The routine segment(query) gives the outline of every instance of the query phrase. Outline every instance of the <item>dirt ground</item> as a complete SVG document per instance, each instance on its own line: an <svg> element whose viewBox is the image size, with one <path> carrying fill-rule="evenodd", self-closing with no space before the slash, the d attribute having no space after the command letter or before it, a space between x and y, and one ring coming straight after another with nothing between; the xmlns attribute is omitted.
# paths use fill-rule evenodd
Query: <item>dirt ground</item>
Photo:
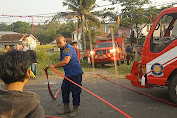
<svg viewBox="0 0 177 118"><path fill-rule="evenodd" d="M85 88L98 95L112 104L130 116L134 118L176 118L177 116L176 108L144 96L131 91L104 80L99 77L96 73L99 73L111 79L111 80L132 88L138 89L132 86L129 81L125 79L125 75L117 75L119 74L114 75L110 74L107 70L98 70L94 72L85 72L83 76L83 81L82 83ZM127 118L119 112L115 110L97 98L82 89L81 100L81 104L79 108L80 113L76 118ZM45 112L45 115L54 116L65 118L69 118L68 114L64 115L57 115L56 113L62 106L61 91L58 95L57 99L55 101L50 97L47 86L47 81L46 76L38 76L36 80L32 79L30 80L25 88L26 91L31 91L35 92L39 95L41 100L41 104ZM145 92L153 95L160 98L170 101L169 96L168 98L167 88L156 88L154 89L140 89ZM54 75L49 76L51 87L54 94L61 86L62 81L62 77ZM71 102L69 103L72 109L72 97L70 97ZM0 82L2 88L4 83Z"/></svg>

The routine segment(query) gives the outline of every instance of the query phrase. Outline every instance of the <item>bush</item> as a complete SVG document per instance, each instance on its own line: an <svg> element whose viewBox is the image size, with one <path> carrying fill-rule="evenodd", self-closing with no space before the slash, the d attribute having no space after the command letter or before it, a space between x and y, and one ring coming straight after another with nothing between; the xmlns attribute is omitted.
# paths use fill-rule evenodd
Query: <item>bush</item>
<svg viewBox="0 0 177 118"><path fill-rule="evenodd" d="M36 50L36 52L38 57L38 61L37 68L38 75L43 75L44 73L43 69L46 65L51 64L55 64L59 62L59 54L58 53L60 52L48 51L44 49L40 49ZM51 72L50 70L49 72Z"/></svg>
<svg viewBox="0 0 177 118"><path fill-rule="evenodd" d="M38 47L36 51L38 58L37 71L38 75L43 75L45 74L43 69L46 65L51 64L55 64L59 62L59 52L57 52L53 51L52 46L41 46L39 47ZM117 67L118 69L118 73L121 74L126 74L130 73L133 63L130 63L130 65L128 65L125 63ZM93 70L91 66L88 62L84 60L80 60L80 63L82 68L84 72L92 72ZM115 74L114 65L112 67L108 68L95 68L95 71L99 70L104 71L102 70L109 72L111 74ZM55 75L54 74L56 73L53 70L49 69L49 74ZM61 68L57 68L57 71L58 69L61 73L65 73L63 71L63 68L59 67ZM140 58L136 59L135 60L135 61L139 61L142 59Z"/></svg>

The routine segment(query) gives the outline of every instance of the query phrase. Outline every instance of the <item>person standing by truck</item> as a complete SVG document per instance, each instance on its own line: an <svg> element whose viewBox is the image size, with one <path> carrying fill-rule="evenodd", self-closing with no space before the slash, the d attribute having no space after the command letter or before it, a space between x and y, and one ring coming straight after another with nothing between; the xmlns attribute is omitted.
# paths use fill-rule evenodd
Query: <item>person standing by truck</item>
<svg viewBox="0 0 177 118"><path fill-rule="evenodd" d="M70 44L75 48L75 52L76 51L79 62L80 64L80 52L78 48L77 47L77 43L78 42L74 41Z"/></svg>
<svg viewBox="0 0 177 118"><path fill-rule="evenodd" d="M126 55L127 59L127 65L131 64L130 63L130 59L133 59L133 48L131 46L127 46L126 50L127 56Z"/></svg>

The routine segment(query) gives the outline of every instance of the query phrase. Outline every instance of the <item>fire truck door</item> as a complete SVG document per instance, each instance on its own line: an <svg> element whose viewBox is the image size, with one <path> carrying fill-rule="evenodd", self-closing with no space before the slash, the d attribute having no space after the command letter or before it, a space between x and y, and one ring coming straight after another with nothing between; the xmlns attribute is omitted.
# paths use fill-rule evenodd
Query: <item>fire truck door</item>
<svg viewBox="0 0 177 118"><path fill-rule="evenodd" d="M148 56L149 54L149 61L146 65L146 69L147 77L149 77L149 79L152 77L160 77L165 79L164 72L165 67L174 62L173 60L176 58L177 58L177 53L174 52L177 52L177 40L176 42L177 34L177 23L176 19L177 13L170 13L172 14L167 14L163 15L157 24L151 36L150 43L150 50ZM151 81L149 80L147 79L147 81Z"/></svg>

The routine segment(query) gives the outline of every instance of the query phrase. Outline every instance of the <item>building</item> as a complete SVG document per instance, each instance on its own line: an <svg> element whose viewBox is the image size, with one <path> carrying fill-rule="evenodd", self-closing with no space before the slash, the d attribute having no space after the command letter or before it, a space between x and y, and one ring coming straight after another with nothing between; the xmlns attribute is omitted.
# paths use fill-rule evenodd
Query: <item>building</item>
<svg viewBox="0 0 177 118"><path fill-rule="evenodd" d="M77 36L76 29L73 33L72 31L72 41L76 41L77 43L77 47L79 50L83 50L83 47L81 43L82 41L81 42L82 31L82 27L78 29L78 38ZM84 29L85 30L86 30L85 26Z"/></svg>
<svg viewBox="0 0 177 118"><path fill-rule="evenodd" d="M27 46L31 49L37 48L35 47L37 46L35 45L40 44L38 40L31 34L24 34L16 33L14 34L1 34L0 37L0 47L1 49L5 48L6 45L8 45L12 47L18 44L19 45L23 44L22 43L22 42L26 42Z"/></svg>

